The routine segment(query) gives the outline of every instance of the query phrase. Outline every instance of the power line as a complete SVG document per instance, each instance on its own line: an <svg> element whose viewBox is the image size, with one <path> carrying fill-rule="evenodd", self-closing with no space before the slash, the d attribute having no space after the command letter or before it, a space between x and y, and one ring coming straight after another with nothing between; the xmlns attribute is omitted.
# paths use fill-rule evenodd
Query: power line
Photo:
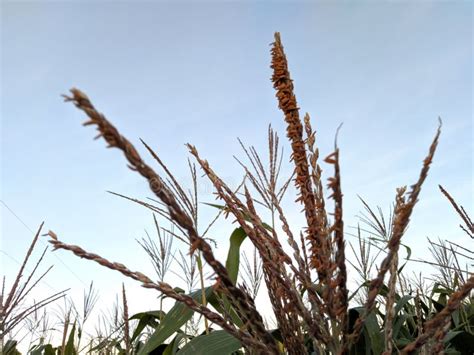
<svg viewBox="0 0 474 355"><path fill-rule="evenodd" d="M7 210L33 235L35 235L35 233L7 204L2 200L0 200L0 201ZM64 262L58 255L57 253L53 253L54 257L65 267L65 269L69 271L76 279L82 283L84 287L88 287L86 283ZM40 241L43 245L47 245L41 238Z"/></svg>
<svg viewBox="0 0 474 355"><path fill-rule="evenodd" d="M17 265L21 266L22 264L20 261L13 256L8 253L4 250L0 249L0 253L4 254L6 256L16 263ZM45 285L54 292L58 292L57 290L44 280L41 280L41 283ZM25 267L26 271L31 274L31 270L27 267Z"/></svg>

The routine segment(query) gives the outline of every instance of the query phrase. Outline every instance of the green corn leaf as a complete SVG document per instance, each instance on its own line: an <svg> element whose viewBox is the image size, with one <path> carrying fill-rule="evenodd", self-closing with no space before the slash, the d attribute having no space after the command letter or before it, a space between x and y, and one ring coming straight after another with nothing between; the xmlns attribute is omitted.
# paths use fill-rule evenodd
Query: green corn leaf
<svg viewBox="0 0 474 355"><path fill-rule="evenodd" d="M230 237L230 245L226 262L226 268L230 278L234 284L237 282L239 268L240 262L240 246L247 236L244 230L240 227L234 230Z"/></svg>
<svg viewBox="0 0 474 355"><path fill-rule="evenodd" d="M445 344L448 344L458 350L462 351L462 354L474 354L474 336L472 333L465 331L449 331L446 336L444 340Z"/></svg>
<svg viewBox="0 0 474 355"><path fill-rule="evenodd" d="M131 338L131 342L135 341L137 337L141 334L143 330L146 326L150 326L156 328L159 323L159 319L163 319L166 314L165 312L158 310L153 311L145 312L138 313L129 318L132 320L139 320L139 322L133 333Z"/></svg>
<svg viewBox="0 0 474 355"><path fill-rule="evenodd" d="M247 236L243 228L239 227L234 230L230 237L230 245L226 262L226 268L230 278L233 283L236 284L238 277L240 262L240 246ZM222 314L229 314L235 325L240 326L243 324L242 322L228 300L225 295L220 295L214 294L207 299L217 311Z"/></svg>
<svg viewBox="0 0 474 355"><path fill-rule="evenodd" d="M4 345L3 350L5 355L17 355L22 354L16 349L17 341L13 340L7 340L5 344Z"/></svg>
<svg viewBox="0 0 474 355"><path fill-rule="evenodd" d="M384 338L383 334L380 329L375 313L372 313L367 316L366 321L364 327L367 334L370 339L372 351L376 354L382 354L384 347Z"/></svg>
<svg viewBox="0 0 474 355"><path fill-rule="evenodd" d="M75 355L76 353L76 351L74 347L74 343L76 328L76 323L74 323L73 327L69 335L68 341L67 341L65 349L65 354L63 355Z"/></svg>
<svg viewBox="0 0 474 355"><path fill-rule="evenodd" d="M172 309L165 316L155 330L155 331L140 350L138 355L143 355L148 354L162 344L167 339L181 328L192 316L194 312L182 303L176 302ZM202 299L202 292L200 289L193 292L189 295L196 301L200 303ZM206 300L212 293L212 287L205 288Z"/></svg>
<svg viewBox="0 0 474 355"><path fill-rule="evenodd" d="M237 313L232 306L225 295L219 295L214 292L207 300L215 309L218 312L222 315L229 315L231 319L233 324L238 327L242 327L244 323L240 318Z"/></svg>
<svg viewBox="0 0 474 355"><path fill-rule="evenodd" d="M395 307L395 315L396 315L400 312L402 308L404 308L407 303L413 298L413 296L407 295L406 295L402 297L398 299L398 300Z"/></svg>
<svg viewBox="0 0 474 355"><path fill-rule="evenodd" d="M223 330L219 330L206 334L194 338L181 349L177 354L180 355L194 355L198 354L215 355L226 355L231 354L241 348L242 346L239 340L234 337Z"/></svg>
<svg viewBox="0 0 474 355"><path fill-rule="evenodd" d="M402 315L397 316L393 326L393 339L396 339L398 336L402 327L402 326L408 318L408 316L404 314L400 314Z"/></svg>
<svg viewBox="0 0 474 355"><path fill-rule="evenodd" d="M189 337L187 334L182 333L178 333L171 342L165 349L163 353L163 355L173 355L177 354L180 341L184 338Z"/></svg>
<svg viewBox="0 0 474 355"><path fill-rule="evenodd" d="M398 348L402 348L404 347L413 341L413 339L404 338L400 338L400 339L395 340L396 347Z"/></svg>
<svg viewBox="0 0 474 355"><path fill-rule="evenodd" d="M367 354L371 354L371 350L375 354L382 354L384 347L384 335L379 326L375 312L371 312L367 317L364 325L363 332L363 336L365 343L364 349ZM356 318L365 313L365 307L355 307L349 311L353 313L354 323ZM354 317L357 312L358 316Z"/></svg>
<svg viewBox="0 0 474 355"><path fill-rule="evenodd" d="M55 355L55 351L52 345L50 344L46 344L44 350L44 355Z"/></svg>
<svg viewBox="0 0 474 355"><path fill-rule="evenodd" d="M454 323L454 327L457 328L460 324L460 311L461 310L457 309L452 313L452 319Z"/></svg>
<svg viewBox="0 0 474 355"><path fill-rule="evenodd" d="M450 341L455 337L458 335L464 333L461 331L449 331L446 335L443 341L446 343Z"/></svg>
<svg viewBox="0 0 474 355"><path fill-rule="evenodd" d="M51 344L38 344L29 350L28 354L31 355L55 355L55 351Z"/></svg>

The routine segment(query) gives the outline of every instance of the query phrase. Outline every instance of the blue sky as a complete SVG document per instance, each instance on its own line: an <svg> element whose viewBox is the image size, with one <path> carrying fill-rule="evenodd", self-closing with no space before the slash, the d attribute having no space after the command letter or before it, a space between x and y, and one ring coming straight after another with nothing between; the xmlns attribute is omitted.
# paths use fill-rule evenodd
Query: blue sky
<svg viewBox="0 0 474 355"><path fill-rule="evenodd" d="M139 198L150 196L145 181L127 169L120 152L104 149L104 141L92 141L95 131L80 126L84 115L59 97L75 86L86 92L95 104L138 147L140 137L151 145L179 178L188 181L185 142L193 143L221 176L236 184L243 173L231 155L242 156L236 137L264 152L266 132L269 123L284 137L285 127L270 80L270 45L275 31L281 31L301 112L310 112L322 156L331 153L335 130L343 121L340 142L346 226L355 226L361 206L356 194L388 210L398 186L414 183L437 126L438 115L444 120L440 146L405 240L421 258L427 255L425 237L442 237L473 245L458 229L459 220L436 187L442 183L469 211L473 211L472 30L472 2L295 2L194 2L24 2L2 1L1 13L1 245L2 272L10 276L30 242L31 232L13 215L12 211L33 231L45 219L45 230L52 229L67 243L77 244L136 269L153 272L135 240L153 227L150 212L106 193L107 189ZM108 300L119 291L122 277L61 251L48 256L46 262L56 264L47 282L52 288L71 287L73 294L82 294L82 288L92 279L103 281L102 298ZM225 255L231 224L221 221L212 232L219 245L218 255ZM298 224L300 208L287 201L289 218ZM202 206L202 221L209 220L215 212ZM201 201L213 201L208 188L202 188ZM133 293L150 295L132 283L126 283ZM151 162L142 147L138 149Z"/></svg>

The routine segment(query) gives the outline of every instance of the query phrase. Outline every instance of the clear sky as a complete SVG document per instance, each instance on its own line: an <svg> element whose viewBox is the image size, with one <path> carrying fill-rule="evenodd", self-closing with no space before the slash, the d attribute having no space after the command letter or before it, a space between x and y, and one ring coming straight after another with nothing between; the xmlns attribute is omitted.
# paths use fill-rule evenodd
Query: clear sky
<svg viewBox="0 0 474 355"><path fill-rule="evenodd" d="M202 2L2 1L1 10L1 266L10 281L32 237L31 232L45 219L45 230L54 230L61 239L151 274L152 269L135 239L145 236L145 229L152 231L152 220L149 211L106 193L110 190L139 198L151 197L144 180L126 168L124 159L118 151L104 149L104 141L93 141L95 130L81 127L85 116L70 104L62 103L61 95L76 86L87 93L97 107L152 161L138 143L141 137L155 149L180 180L188 181L185 142L193 143L221 176L236 184L243 173L231 155L242 156L236 137L264 152L266 148L266 130L270 123L284 138L285 126L272 89L269 51L275 30L281 32L302 113L310 112L322 156L330 154L337 125L345 122L339 137L347 227L355 226L361 206L356 194L388 210L397 186L414 184L437 126L438 115L444 120L439 148L405 239L419 257L427 258L426 237L450 238L470 247L474 244L459 232L457 217L436 186L441 183L468 211L473 212L473 67L473 6L471 1L357 2ZM44 290L71 288L72 295L79 295L92 278L100 285L102 302L107 308L120 288L122 276L60 251L47 255L44 265L55 264ZM127 281L128 292L142 296L131 301L132 311L155 307L152 294ZM221 221L212 232L218 243L218 255L225 255L231 224ZM201 201L213 202L209 187L202 178ZM287 203L289 218L298 223L300 207ZM203 229L215 211L202 206Z"/></svg>

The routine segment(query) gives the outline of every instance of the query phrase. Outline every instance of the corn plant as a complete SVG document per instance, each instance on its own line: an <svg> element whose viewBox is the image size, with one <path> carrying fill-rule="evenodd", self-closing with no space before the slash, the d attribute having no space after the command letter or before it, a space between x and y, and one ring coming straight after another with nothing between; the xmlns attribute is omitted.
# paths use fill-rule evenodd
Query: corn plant
<svg viewBox="0 0 474 355"><path fill-rule="evenodd" d="M465 300L474 286L474 275L470 274L458 282L434 313L422 307L427 298L418 299L414 314L405 296L397 293L400 266L399 253L403 238L434 157L441 131L441 122L424 160L418 179L409 188L402 186L396 190L392 220L386 232L385 253L375 275L365 285L365 294L360 307L350 308L347 269L341 170L339 161L340 153L336 140L334 150L323 160L334 171L327 181L329 197L325 192L315 134L308 113L301 117L280 35L276 32L271 51L273 72L272 79L277 99L285 121L294 172L290 179L279 183L278 138L273 132L269 132L269 155L267 166L253 148L244 150L251 164L242 164L245 180L237 190L231 188L201 155L195 146L188 144L189 152L212 185L220 203L216 205L226 217L231 218L238 226L230 237L231 245L225 265L217 259L210 243L197 228L195 207L150 146L142 141L147 150L170 179L165 179L143 159L134 146L92 103L82 91L75 89L65 98L88 116L86 124L95 126L109 147L122 151L130 168L145 179L160 206L144 203L147 207L158 211L176 226L189 249L189 255L196 255L201 272L203 261L214 272L214 282L208 286L204 286L202 274L200 288L186 294L162 280L157 280L74 245L62 243L52 231L50 242L56 249L64 249L116 271L176 301L176 305L163 316L149 317L155 332L136 350L128 346L125 352L143 354L161 351L176 353L229 354L242 351L251 354L371 354L414 353L427 346L441 353L446 348L445 339L455 312L470 312ZM245 238L251 241L261 261L263 279L277 324L277 329L268 329L255 302L255 295L247 286L238 283L240 247ZM282 207L281 196L293 181L298 192L296 208L304 210L305 226L299 230L292 228ZM196 312L205 319L205 331L200 335L192 337L180 330ZM271 211L271 222L266 223L260 208ZM472 234L472 223L461 209L463 219ZM378 301L382 297L385 301L384 309L379 307ZM403 324L407 333L399 327Z"/></svg>

